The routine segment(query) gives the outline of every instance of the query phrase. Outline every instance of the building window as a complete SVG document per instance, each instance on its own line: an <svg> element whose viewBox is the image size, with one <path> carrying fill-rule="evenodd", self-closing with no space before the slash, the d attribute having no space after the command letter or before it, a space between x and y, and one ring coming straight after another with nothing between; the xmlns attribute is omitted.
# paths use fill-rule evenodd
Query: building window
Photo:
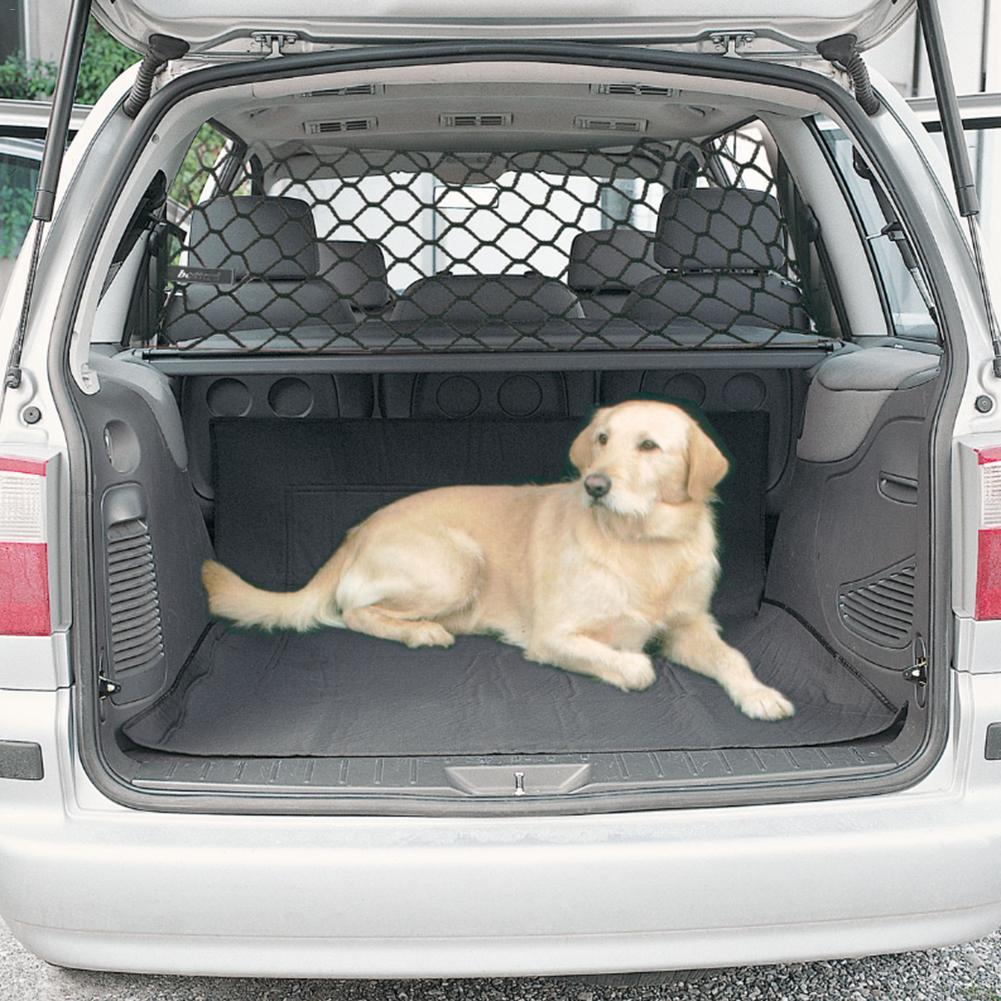
<svg viewBox="0 0 1001 1001"><path fill-rule="evenodd" d="M23 51L24 29L24 12L21 0L0 0L0 62L9 56Z"/></svg>

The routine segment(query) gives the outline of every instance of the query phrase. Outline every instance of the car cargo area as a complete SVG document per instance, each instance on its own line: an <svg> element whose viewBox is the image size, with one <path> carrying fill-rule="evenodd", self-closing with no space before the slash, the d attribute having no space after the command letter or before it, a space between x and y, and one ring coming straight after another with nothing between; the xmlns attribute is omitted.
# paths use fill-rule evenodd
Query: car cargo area
<svg viewBox="0 0 1001 1001"><path fill-rule="evenodd" d="M520 82L512 75L485 100L483 86L330 80L305 94L301 80L248 92L175 148L150 178L101 299L88 359L100 389L78 397L91 450L101 753L112 772L144 791L474 802L533 796L541 803L644 790L764 786L894 771L919 749L928 728L924 666L929 617L930 421L942 388L943 355L933 311L891 200L851 140L814 108L762 106L753 93L696 92L594 68L572 83ZM546 483L576 478L568 447L596 408L639 397L674 402L698 417L731 461L716 504L721 576L712 607L725 639L746 655L759 679L792 699L796 715L774 723L747 718L711 680L658 657L656 684L636 693L533 662L491 636L460 636L453 647L417 649L332 627L300 634L239 629L209 617L199 573L212 557L260 588L300 589L359 521L398 497L442 485Z"/></svg>

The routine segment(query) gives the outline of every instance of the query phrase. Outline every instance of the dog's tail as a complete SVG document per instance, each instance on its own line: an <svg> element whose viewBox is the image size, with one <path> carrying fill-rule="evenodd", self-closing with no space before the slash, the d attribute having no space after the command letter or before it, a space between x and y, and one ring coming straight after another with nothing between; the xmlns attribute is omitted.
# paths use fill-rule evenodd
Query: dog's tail
<svg viewBox="0 0 1001 1001"><path fill-rule="evenodd" d="M345 627L337 612L334 597L343 559L338 552L302 589L291 592L274 592L261 589L246 582L235 573L216 561L206 560L202 568L202 581L207 594L210 613L215 617L229 620L240 626L290 630L305 632L318 626Z"/></svg>

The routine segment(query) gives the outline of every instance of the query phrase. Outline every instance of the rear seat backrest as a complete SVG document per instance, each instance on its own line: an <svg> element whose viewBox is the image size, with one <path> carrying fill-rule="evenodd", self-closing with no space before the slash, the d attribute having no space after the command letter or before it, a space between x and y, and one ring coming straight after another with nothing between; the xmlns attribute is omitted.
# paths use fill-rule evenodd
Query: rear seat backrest
<svg viewBox="0 0 1001 1001"><path fill-rule="evenodd" d="M419 322L428 320L476 325L497 321L516 323L536 323L559 318L583 318L584 313L578 298L567 286L556 280L540 275L462 275L441 274L418 280L405 291L388 315L390 322Z"/></svg>
<svg viewBox="0 0 1001 1001"><path fill-rule="evenodd" d="M668 274L644 281L626 303L624 314L646 325L664 325L674 320L689 319L711 330L727 330L735 324L809 331L810 323L797 288L778 274L787 264L781 213L776 199L767 193L742 189L699 188L667 193L660 208L654 259Z"/></svg>
<svg viewBox="0 0 1001 1001"><path fill-rule="evenodd" d="M390 304L392 297L388 282L386 261L380 244L370 241L355 241L325 240L318 243L319 276L332 285L338 294L346 299L363 314L378 313Z"/></svg>
<svg viewBox="0 0 1001 1001"><path fill-rule="evenodd" d="M191 210L187 243L188 265L217 269L232 269L234 286L194 283L177 285L167 306L166 333L176 342L232 330L293 328L354 323L351 308L328 283L318 279L318 255L315 228L309 204L296 198L224 195Z"/></svg>
<svg viewBox="0 0 1001 1001"><path fill-rule="evenodd" d="M571 289L579 295L586 316L602 318L621 313L629 295L646 280L661 275L661 270L655 265L653 234L629 228L621 227L578 234L573 240L570 251L567 283Z"/></svg>

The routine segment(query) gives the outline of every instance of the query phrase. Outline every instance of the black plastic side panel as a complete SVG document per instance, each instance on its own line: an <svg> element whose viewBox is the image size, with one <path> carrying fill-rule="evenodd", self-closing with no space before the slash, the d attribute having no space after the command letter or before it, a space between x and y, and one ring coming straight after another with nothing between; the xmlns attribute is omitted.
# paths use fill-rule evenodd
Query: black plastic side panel
<svg viewBox="0 0 1001 1001"><path fill-rule="evenodd" d="M209 620L199 577L201 563L212 554L210 543L187 472L176 466L156 420L144 398L125 383L103 376L100 391L80 406L94 461L92 490L99 503L94 505L93 522L96 570L95 607L102 674L119 688L110 696L114 704L133 704L161 692L170 679L170 672L180 668Z"/></svg>
<svg viewBox="0 0 1001 1001"><path fill-rule="evenodd" d="M369 417L373 410L374 390L371 376L355 374L337 375L297 372L296 374L226 375L188 376L181 381L180 396L185 435L188 446L191 480L198 495L209 502L213 497L209 429L211 419L222 417L294 418Z"/></svg>
<svg viewBox="0 0 1001 1001"><path fill-rule="evenodd" d="M776 533L766 586L766 598L790 609L824 637L845 659L902 671L913 663L913 641L919 632L926 640L929 605L929 472L927 416L938 390L935 382L891 393L859 448L846 459L830 462L796 461L792 487Z"/></svg>
<svg viewBox="0 0 1001 1001"><path fill-rule="evenodd" d="M378 376L378 398L381 415L386 417L495 418L586 417L595 404L595 374L588 372L470 372L454 373L385 374Z"/></svg>

